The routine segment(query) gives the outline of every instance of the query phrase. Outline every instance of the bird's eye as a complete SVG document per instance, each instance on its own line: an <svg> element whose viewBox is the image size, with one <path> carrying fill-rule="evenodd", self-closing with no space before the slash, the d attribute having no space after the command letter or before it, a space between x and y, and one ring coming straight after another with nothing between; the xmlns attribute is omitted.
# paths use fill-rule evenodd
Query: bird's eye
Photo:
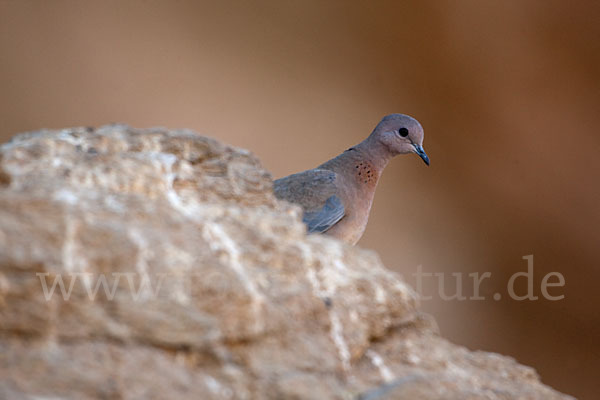
<svg viewBox="0 0 600 400"><path fill-rule="evenodd" d="M407 128L405 128L403 127L399 129L399 133L401 137L405 137L408 136L409 133Z"/></svg>

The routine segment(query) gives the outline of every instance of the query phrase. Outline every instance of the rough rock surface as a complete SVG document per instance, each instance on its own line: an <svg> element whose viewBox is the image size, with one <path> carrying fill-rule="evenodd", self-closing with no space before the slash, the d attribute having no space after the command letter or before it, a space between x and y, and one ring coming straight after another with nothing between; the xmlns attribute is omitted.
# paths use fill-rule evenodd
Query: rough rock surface
<svg viewBox="0 0 600 400"><path fill-rule="evenodd" d="M107 398L282 399L560 399L569 398L540 383L535 371L501 355L469 351L446 341L437 334L434 320L419 313L415 293L397 276L384 268L375 254L323 236L306 236L298 208L274 199L271 178L250 153L186 131L136 130L116 124L98 129L81 128L21 134L0 149L0 399L58 398L81 399Z"/></svg>

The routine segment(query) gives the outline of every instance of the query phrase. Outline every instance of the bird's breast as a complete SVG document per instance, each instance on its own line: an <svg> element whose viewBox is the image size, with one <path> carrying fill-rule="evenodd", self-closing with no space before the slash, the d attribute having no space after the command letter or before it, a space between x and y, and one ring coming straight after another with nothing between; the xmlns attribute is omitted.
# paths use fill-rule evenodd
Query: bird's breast
<svg viewBox="0 0 600 400"><path fill-rule="evenodd" d="M356 244L363 234L366 228L368 221L374 193L374 186L362 184L354 179L343 187L342 198L345 210L345 216L336 224L326 232L328 234L351 244Z"/></svg>

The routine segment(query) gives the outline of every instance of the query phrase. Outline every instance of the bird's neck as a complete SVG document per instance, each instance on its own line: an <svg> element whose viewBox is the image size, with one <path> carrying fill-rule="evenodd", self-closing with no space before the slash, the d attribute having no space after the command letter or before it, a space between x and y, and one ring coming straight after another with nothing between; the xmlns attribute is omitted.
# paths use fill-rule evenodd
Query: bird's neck
<svg viewBox="0 0 600 400"><path fill-rule="evenodd" d="M357 184L370 186L374 189L386 165L392 157L389 151L380 143L373 142L371 136L362 142L323 164L319 168L329 169L342 174L348 178L352 177Z"/></svg>
<svg viewBox="0 0 600 400"><path fill-rule="evenodd" d="M382 143L373 135L372 135L354 147L356 152L356 156L364 161L369 163L381 173L393 156L387 147Z"/></svg>

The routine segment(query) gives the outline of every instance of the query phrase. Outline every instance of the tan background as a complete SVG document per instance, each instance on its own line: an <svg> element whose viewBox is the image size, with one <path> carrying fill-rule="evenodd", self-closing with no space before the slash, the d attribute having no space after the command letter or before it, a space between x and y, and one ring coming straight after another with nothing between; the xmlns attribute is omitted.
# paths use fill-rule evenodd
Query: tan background
<svg viewBox="0 0 600 400"><path fill-rule="evenodd" d="M276 177L315 166L365 137L385 113L402 112L418 117L426 131L425 147L433 163L428 169L416 156L399 157L390 164L380 183L370 223L360 245L377 250L388 267L402 272L410 283L419 264L427 272L446 272L446 293L454 292L450 272L462 272L465 295L473 295L468 272L492 272L492 277L481 285L486 301L441 301L430 281L424 292L435 297L422 305L438 319L443 335L468 347L504 353L536 368L546 383L581 398L596 398L600 390L600 318L599 313L600 171L600 1L416 1L412 2L278 1L203 4L189 1L0 1L0 137L3 141L19 131L80 125L96 126L117 120L138 127L156 126L187 127L255 152ZM545 273L558 270L565 276L566 287L551 289L551 294L565 294L564 301L517 301L506 298L506 283L512 273L527 270L523 255L534 254L536 296ZM504 295L501 301L491 300L496 291ZM517 292L526 290L522 279Z"/></svg>

